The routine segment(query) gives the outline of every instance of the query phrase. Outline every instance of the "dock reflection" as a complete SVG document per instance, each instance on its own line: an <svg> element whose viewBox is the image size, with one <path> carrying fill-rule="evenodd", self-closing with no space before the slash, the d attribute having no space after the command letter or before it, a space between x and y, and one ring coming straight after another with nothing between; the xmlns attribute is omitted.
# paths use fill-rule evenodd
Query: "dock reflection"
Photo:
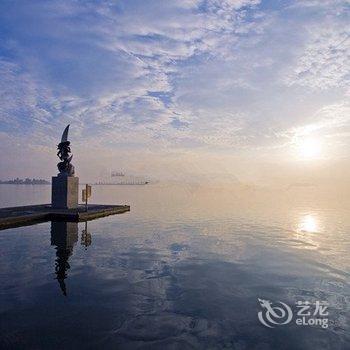
<svg viewBox="0 0 350 350"><path fill-rule="evenodd" d="M83 230L82 229L81 240L81 246L82 244L85 248L86 251L87 249L87 247L91 245L92 241L92 237L90 232L88 230L87 221L85 221L85 226Z"/></svg>
<svg viewBox="0 0 350 350"><path fill-rule="evenodd" d="M56 278L59 284L61 290L64 296L67 296L67 291L66 280L68 276L68 271L70 267L69 259L73 253L74 247L78 241L79 237L78 230L78 222L65 222L61 221L59 222L51 221L51 245L55 246L56 250L55 271ZM89 245L90 246L92 241L91 234L88 230L87 222L85 222L85 225L81 235L81 245L85 246L85 251Z"/></svg>

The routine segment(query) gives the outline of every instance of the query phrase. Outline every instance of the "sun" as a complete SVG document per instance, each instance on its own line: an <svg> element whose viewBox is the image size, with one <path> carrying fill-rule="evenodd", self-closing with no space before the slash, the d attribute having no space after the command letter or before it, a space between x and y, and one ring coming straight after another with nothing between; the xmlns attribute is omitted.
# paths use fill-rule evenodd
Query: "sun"
<svg viewBox="0 0 350 350"><path fill-rule="evenodd" d="M297 148L299 156L304 159L313 159L318 158L321 154L322 146L320 141L316 139L302 139L297 142Z"/></svg>

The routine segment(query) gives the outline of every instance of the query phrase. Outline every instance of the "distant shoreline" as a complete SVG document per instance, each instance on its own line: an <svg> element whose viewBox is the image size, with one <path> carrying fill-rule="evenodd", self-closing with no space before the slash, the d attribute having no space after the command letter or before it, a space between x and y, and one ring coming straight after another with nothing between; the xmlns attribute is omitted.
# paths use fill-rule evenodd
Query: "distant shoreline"
<svg viewBox="0 0 350 350"><path fill-rule="evenodd" d="M20 185L48 185L52 183L48 181L43 179L34 179L36 178L30 179L31 178L22 179L16 178L16 179L1 181L3 180L0 180L0 184Z"/></svg>
<svg viewBox="0 0 350 350"><path fill-rule="evenodd" d="M0 185L51 185L50 181L49 183L28 183L30 184L26 183L16 183L4 182L0 182Z"/></svg>

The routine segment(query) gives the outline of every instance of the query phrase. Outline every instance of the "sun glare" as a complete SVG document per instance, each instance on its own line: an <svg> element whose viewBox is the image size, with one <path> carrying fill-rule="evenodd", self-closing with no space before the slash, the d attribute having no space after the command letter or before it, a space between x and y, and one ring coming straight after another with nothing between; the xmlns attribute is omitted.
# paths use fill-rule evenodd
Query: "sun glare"
<svg viewBox="0 0 350 350"><path fill-rule="evenodd" d="M300 220L299 227L299 231L302 232L316 232L318 229L318 225L317 221L315 217L311 215L306 215Z"/></svg>
<svg viewBox="0 0 350 350"><path fill-rule="evenodd" d="M302 139L304 140L300 140L297 144L298 153L301 158L306 159L313 159L319 157L321 153L321 144L319 140L313 139Z"/></svg>
<svg viewBox="0 0 350 350"><path fill-rule="evenodd" d="M296 234L297 239L303 243L302 247L305 249L318 249L320 242L320 236L316 233L321 233L323 229L320 221L317 215L311 214L307 214L299 217L298 220Z"/></svg>

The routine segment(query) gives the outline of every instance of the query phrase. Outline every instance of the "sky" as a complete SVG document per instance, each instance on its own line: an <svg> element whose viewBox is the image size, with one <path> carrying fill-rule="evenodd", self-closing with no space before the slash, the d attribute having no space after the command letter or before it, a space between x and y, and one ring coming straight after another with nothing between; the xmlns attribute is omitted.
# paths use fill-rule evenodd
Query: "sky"
<svg viewBox="0 0 350 350"><path fill-rule="evenodd" d="M0 4L0 178L27 177L49 178L57 173L56 146L66 125L70 124L70 136L77 174L84 181L96 181L111 170L121 170L130 174L145 175L158 180L199 181L239 181L243 183L296 185L346 183L350 180L350 91L349 86L350 38L349 0L182 0L30 1L2 0Z"/></svg>

